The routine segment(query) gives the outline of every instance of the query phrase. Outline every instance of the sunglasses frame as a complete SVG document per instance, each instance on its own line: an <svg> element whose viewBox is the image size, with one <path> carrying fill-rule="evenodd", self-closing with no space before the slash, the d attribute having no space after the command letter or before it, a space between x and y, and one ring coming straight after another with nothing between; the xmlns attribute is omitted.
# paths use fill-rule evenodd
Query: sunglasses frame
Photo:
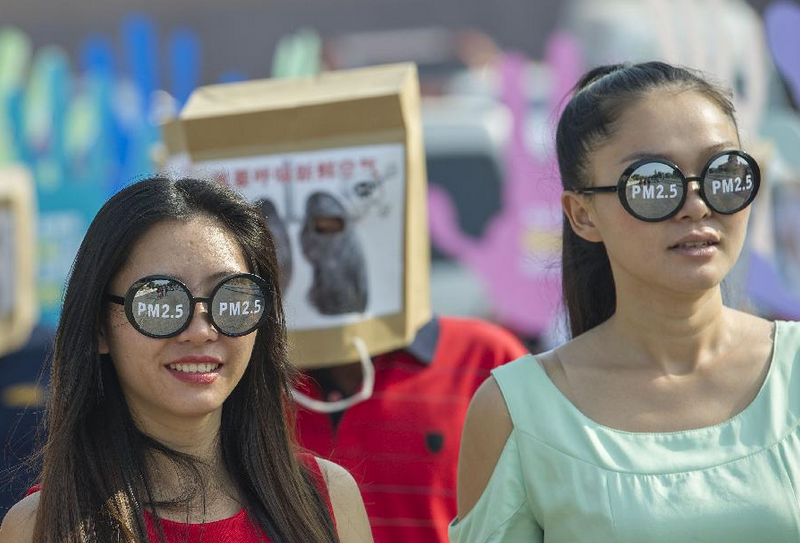
<svg viewBox="0 0 800 543"><path fill-rule="evenodd" d="M750 205L759 191L761 178L760 167L752 156L742 150L726 150L712 156L706 163L699 176L686 176L678 166L669 160L657 158L644 158L636 161L626 168L623 172L615 186L588 187L583 189L576 189L572 191L578 194L587 194L616 192L621 203L628 213L638 219L647 222L659 222L667 220L677 214L684 206L688 192L688 184L692 181L697 181L701 198L706 205L716 213L727 215L735 214ZM663 164L671 168L679 174L683 187L681 200L674 210L665 216L657 218L649 218L643 217L633 210L627 200L626 191L628 180L635 170L646 164L653 163ZM735 155L744 159L753 171L753 188L750 196L742 206L733 211L722 211L713 206L707 197L703 180L714 161L725 155Z"/></svg>
<svg viewBox="0 0 800 543"><path fill-rule="evenodd" d="M257 275L249 273L238 273L224 277L214 288L210 296L206 297L195 297L187 286L177 278L167 275L152 275L146 276L134 282L127 291L125 297L108 294L104 295L107 301L124 306L127 319L132 326L140 333L148 337L156 339L167 339L178 335L188 328L193 318L196 303L205 303L208 309L208 314L212 325L219 333L228 337L239 337L250 334L259 328L268 316L266 303L259 319L255 325L244 332L238 333L229 333L221 329L214 319L211 303L217 293L228 281L242 277L249 279L258 285L264 295L265 303L270 297L271 291L267 282ZM134 317L132 308L134 295L144 283L153 280L168 280L178 284L187 294L189 301L189 308L185 323L177 330L167 335L158 335L146 331L139 326Z"/></svg>

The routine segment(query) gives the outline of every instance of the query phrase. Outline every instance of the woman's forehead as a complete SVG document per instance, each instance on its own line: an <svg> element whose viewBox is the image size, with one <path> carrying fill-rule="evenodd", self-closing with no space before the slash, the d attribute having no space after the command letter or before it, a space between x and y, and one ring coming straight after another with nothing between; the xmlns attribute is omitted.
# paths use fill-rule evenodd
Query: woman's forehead
<svg viewBox="0 0 800 543"><path fill-rule="evenodd" d="M594 157L600 166L622 169L637 156L657 156L670 159L688 169L692 169L709 158L709 150L729 147L730 143L739 141L736 126L730 117L714 102L696 91L677 92L654 92L630 104L620 116L610 136L595 149Z"/></svg>
<svg viewBox="0 0 800 543"><path fill-rule="evenodd" d="M672 138L679 140L690 138L712 137L717 133L724 133L726 137L736 132L736 127L732 119L712 100L697 91L669 92L652 92L640 99L633 102L621 114L611 138L624 140L631 145L643 145Z"/></svg>
<svg viewBox="0 0 800 543"><path fill-rule="evenodd" d="M118 274L116 280L129 283L147 275L170 275L182 280L190 287L203 285L210 279L231 274L249 271L242 249L232 234L217 221L204 217L196 217L185 221L167 221L156 224L151 228L133 245L126 263Z"/></svg>

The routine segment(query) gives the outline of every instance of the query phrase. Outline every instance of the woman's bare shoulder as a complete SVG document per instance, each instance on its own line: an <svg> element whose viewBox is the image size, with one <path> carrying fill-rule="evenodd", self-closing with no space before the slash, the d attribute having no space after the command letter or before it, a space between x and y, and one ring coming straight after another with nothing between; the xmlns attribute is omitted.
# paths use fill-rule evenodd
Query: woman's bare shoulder
<svg viewBox="0 0 800 543"><path fill-rule="evenodd" d="M342 543L369 543L373 541L367 515L357 483L348 471L336 463L317 457L316 460L327 486L336 523L337 532Z"/></svg>
<svg viewBox="0 0 800 543"><path fill-rule="evenodd" d="M767 350L771 351L774 343L776 322L745 312L734 309L726 308L726 315L729 320L728 327L738 340L750 349L760 351Z"/></svg>
<svg viewBox="0 0 800 543"><path fill-rule="evenodd" d="M762 317L741 311L733 310L729 310L738 318L740 325L739 327L745 330L750 330L759 335L771 337L775 326L775 321L766 319Z"/></svg>
<svg viewBox="0 0 800 543"><path fill-rule="evenodd" d="M13 506L4 517L0 531L0 543L25 543L32 542L35 524L36 514L38 508L40 493L36 492L28 496Z"/></svg>
<svg viewBox="0 0 800 543"><path fill-rule="evenodd" d="M513 429L513 424L506 404L501 391L494 377L489 377L477 390L472 400L465 420L459 457L457 487L458 517L463 518L474 507L487 485Z"/></svg>
<svg viewBox="0 0 800 543"><path fill-rule="evenodd" d="M352 491L353 488L357 488L355 481L347 470L338 464L323 458L314 456L314 458L318 465L328 487L329 493L333 490L341 490Z"/></svg>
<svg viewBox="0 0 800 543"><path fill-rule="evenodd" d="M494 377L490 376L480 386L471 400L467 416L467 423L476 430L491 432L495 438L503 435L507 438L512 428L512 423L508 408L500 388ZM491 423L495 428L487 428L485 423Z"/></svg>

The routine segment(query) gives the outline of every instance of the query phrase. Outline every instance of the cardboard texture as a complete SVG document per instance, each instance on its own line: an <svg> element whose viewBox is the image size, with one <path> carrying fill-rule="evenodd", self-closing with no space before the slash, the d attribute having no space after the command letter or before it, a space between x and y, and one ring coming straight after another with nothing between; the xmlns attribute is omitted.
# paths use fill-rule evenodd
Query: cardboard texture
<svg viewBox="0 0 800 543"><path fill-rule="evenodd" d="M28 340L38 317L35 290L36 271L35 264L35 225L36 212L33 182L27 170L21 167L0 167L0 356L17 350Z"/></svg>
<svg viewBox="0 0 800 543"><path fill-rule="evenodd" d="M216 179L241 191L248 199L260 204L276 239L283 271L281 280L289 328L292 363L303 368L331 366L359 360L352 340L357 336L365 342L372 356L410 345L418 328L431 318L429 287L429 243L426 200L426 178L416 65L407 63L328 73L301 79L266 80L208 86L194 91L179 117L163 127L169 171ZM339 214L344 228L335 234L320 234L314 214ZM339 277L339 286L327 284Z"/></svg>

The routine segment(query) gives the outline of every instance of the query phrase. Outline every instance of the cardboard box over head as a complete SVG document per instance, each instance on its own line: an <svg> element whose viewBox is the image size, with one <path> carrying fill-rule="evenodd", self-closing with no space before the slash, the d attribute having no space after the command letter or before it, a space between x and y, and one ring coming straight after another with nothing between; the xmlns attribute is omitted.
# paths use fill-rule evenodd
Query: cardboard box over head
<svg viewBox="0 0 800 543"><path fill-rule="evenodd" d="M305 368L330 366L360 360L354 341L361 338L372 356L410 345L418 328L431 318L429 287L429 240L427 226L426 179L417 72L414 64L399 64L327 73L304 79L265 80L209 86L194 91L179 117L165 126L164 133L169 158L166 169L212 179L235 188L261 208L276 241L293 364Z"/></svg>
<svg viewBox="0 0 800 543"><path fill-rule="evenodd" d="M36 209L33 182L26 168L13 166L9 167L3 166L0 170L0 357L21 348L29 338L38 317L35 287L36 276L35 257L36 252L35 231Z"/></svg>

